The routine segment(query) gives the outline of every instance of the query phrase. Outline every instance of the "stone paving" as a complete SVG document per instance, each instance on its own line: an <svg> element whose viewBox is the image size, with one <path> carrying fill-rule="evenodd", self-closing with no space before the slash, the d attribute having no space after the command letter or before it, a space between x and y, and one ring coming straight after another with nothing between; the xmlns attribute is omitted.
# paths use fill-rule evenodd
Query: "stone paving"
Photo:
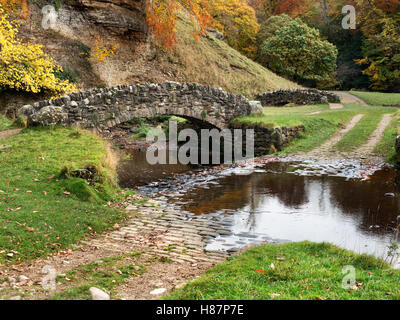
<svg viewBox="0 0 400 320"><path fill-rule="evenodd" d="M221 235L225 235L230 233L223 224L203 217L190 216L170 208L163 208L157 202L150 200L144 207L140 208L140 216L130 219L126 226L107 235L107 238L103 239L92 240L86 243L89 246L106 249L118 250L122 249L121 253L125 252L126 243L133 247L138 246L142 246L145 241L151 246L144 256L161 256L169 258L175 262L188 262L193 263L210 262L214 264L223 261L229 255L223 251L207 251L205 248L208 239ZM126 209L133 212L139 209L137 206L131 206Z"/></svg>

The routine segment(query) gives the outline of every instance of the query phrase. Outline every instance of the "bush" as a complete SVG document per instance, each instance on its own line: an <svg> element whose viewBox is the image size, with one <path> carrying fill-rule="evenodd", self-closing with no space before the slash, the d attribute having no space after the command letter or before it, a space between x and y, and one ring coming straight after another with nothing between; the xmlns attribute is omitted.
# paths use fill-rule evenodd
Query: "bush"
<svg viewBox="0 0 400 320"><path fill-rule="evenodd" d="M13 89L19 91L38 93L43 91L47 91L59 94L69 92L74 90L75 86L66 80L61 80L56 77L55 72L62 72L62 68L56 64L56 62L43 52L41 45L21 42L16 36L18 31L17 24L8 20L8 16L0 7L0 89Z"/></svg>
<svg viewBox="0 0 400 320"><path fill-rule="evenodd" d="M319 31L317 29L309 27L299 19L295 19L285 26L276 31L275 35L265 40L261 48L262 56L268 67L274 71L295 81L300 82L310 81L316 85L323 82L324 87L333 86L336 82L335 78L336 62L338 51L334 45L325 40L321 39Z"/></svg>

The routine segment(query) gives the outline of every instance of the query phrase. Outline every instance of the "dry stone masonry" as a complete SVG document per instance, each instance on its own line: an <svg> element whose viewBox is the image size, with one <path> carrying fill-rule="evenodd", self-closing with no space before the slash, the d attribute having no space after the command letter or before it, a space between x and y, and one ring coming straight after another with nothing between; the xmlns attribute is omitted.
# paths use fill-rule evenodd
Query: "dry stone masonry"
<svg viewBox="0 0 400 320"><path fill-rule="evenodd" d="M260 100L263 106L284 106L291 103L295 105L307 105L331 103L340 103L340 97L333 93L326 91L322 91L315 89L282 89L276 91L263 93L257 96L257 100Z"/></svg>
<svg viewBox="0 0 400 320"><path fill-rule="evenodd" d="M165 82L154 84L124 85L106 89L100 88L94 89L84 92L74 93L61 98L39 102L32 105L23 106L18 112L27 116L29 126L53 126L57 125L78 127L86 129L95 128L101 131L105 131L121 123L140 117L147 117L164 114L174 115L206 122L220 129L227 128L231 120L240 116L262 111L262 105L257 101L250 101L243 96L225 92L221 89L216 89L194 83Z"/></svg>
<svg viewBox="0 0 400 320"><path fill-rule="evenodd" d="M233 125L232 128L237 129L242 129L243 134L243 138L242 140L245 145L246 139L245 134L247 129L254 129L254 155L257 157L262 156L280 151L286 146L293 140L300 137L305 131L305 127L303 125L291 127L274 127L267 128L252 124Z"/></svg>

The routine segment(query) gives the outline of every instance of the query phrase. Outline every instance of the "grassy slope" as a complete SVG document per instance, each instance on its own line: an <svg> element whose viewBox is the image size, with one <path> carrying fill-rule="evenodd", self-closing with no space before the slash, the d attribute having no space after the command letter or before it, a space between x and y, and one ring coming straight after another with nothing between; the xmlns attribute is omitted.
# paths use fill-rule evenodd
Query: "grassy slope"
<svg viewBox="0 0 400 320"><path fill-rule="evenodd" d="M304 125L307 131L301 138L294 141L284 150L285 153L300 152L308 151L320 145L329 138L344 124L357 114L362 113L365 115L358 125L345 136L336 146L340 150L347 150L361 145L365 142L385 113L393 113L399 110L395 108L387 108L367 106L368 107L347 104L344 109L338 110L331 110L328 105L322 105L278 108L270 107L264 108L263 115L251 116L247 116L236 119L235 122L242 123L251 123L269 127ZM394 121L385 133L385 137L377 147L377 152L382 155L390 155L392 152L394 141L389 138L394 134L389 134L395 124ZM317 114L311 114L316 112L320 112Z"/></svg>
<svg viewBox="0 0 400 320"><path fill-rule="evenodd" d="M282 300L293 299L316 300L335 299L339 300L360 299L400 299L400 289L398 282L400 271L391 269L380 260L370 256L356 254L325 243L317 244L303 242L278 245L266 245L249 250L209 270L200 278L190 283L184 288L169 295L166 299L203 299L207 300L222 299L232 300L237 299L251 300L260 299L277 299ZM342 274L343 266L352 265L356 271L356 288L346 289L342 288L342 281L345 275Z"/></svg>
<svg viewBox="0 0 400 320"><path fill-rule="evenodd" d="M371 105L379 106L386 105L400 105L400 93L386 93L372 92L368 92L350 91L349 93L353 95L358 97L363 100L367 103Z"/></svg>
<svg viewBox="0 0 400 320"><path fill-rule="evenodd" d="M21 134L2 141L13 147L10 149L0 150L0 248L0 264L6 261L15 262L45 256L78 241L91 234L100 233L116 222L122 220L125 214L118 210L103 205L104 201L110 199L121 191L112 183L113 175L110 163L106 158L107 152L106 147L101 139L88 132L82 132L71 129L55 128L24 129ZM101 170L103 181L92 187L87 185L84 180L75 178L66 179L59 177L61 171L64 167L77 168L83 168L89 162ZM13 258L5 256L15 250Z"/></svg>
<svg viewBox="0 0 400 320"><path fill-rule="evenodd" d="M206 84L215 87L221 87L226 90L235 93L241 93L250 98L259 93L284 88L290 88L299 87L298 85L279 76L244 56L237 51L233 49L224 42L216 39L213 36L201 37L197 43L193 36L193 29L188 20L185 16L181 15L177 28L178 32L178 44L175 57L179 62L178 71L184 74L187 80Z"/></svg>
<svg viewBox="0 0 400 320"><path fill-rule="evenodd" d="M8 119L2 115L0 113L0 131L5 130L6 130L12 127L12 121Z"/></svg>

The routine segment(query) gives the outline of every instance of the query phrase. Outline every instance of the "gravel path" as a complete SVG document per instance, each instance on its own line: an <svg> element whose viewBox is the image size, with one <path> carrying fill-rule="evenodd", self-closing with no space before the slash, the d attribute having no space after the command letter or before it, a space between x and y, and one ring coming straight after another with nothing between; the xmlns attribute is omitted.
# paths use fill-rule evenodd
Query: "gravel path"
<svg viewBox="0 0 400 320"><path fill-rule="evenodd" d="M162 207L153 200L141 206L129 206L126 210L131 212L132 216L124 226L115 225L114 230L95 239L78 243L73 250L64 250L45 259L38 259L30 263L25 263L7 268L0 268L0 279L8 278L8 281L0 282L0 299L20 298L27 299L46 299L52 296L55 292L43 291L41 283L45 276L42 272L43 267L50 266L59 274L64 274L80 265L94 262L109 257L116 257L135 252L143 252L138 263L146 266L146 271L143 275L132 278L116 289L119 295L110 297L114 299L156 299L160 296L150 294L153 290L162 288L167 292L182 285L200 275L205 271L216 264L225 260L229 254L221 251L210 251L205 249L208 238L223 234L229 233L227 226L203 217L188 216L172 208ZM69 286L58 284L56 292L64 290ZM169 263L161 262L159 258L170 259Z"/></svg>
<svg viewBox="0 0 400 320"><path fill-rule="evenodd" d="M13 130L0 131L0 140L5 139L9 137L13 136L19 133L23 129L11 129Z"/></svg>
<svg viewBox="0 0 400 320"><path fill-rule="evenodd" d="M368 104L366 102L359 98L347 92L340 91L336 91L332 93L334 93L340 96L342 104L343 103L351 103L363 106L368 106Z"/></svg>
<svg viewBox="0 0 400 320"><path fill-rule="evenodd" d="M314 149L309 152L302 154L299 156L310 158L316 158L314 157L323 158L332 158L332 151L333 153L332 147L342 139L349 131L355 127L364 116L364 114L358 114L343 128L332 136L331 138L320 146Z"/></svg>

